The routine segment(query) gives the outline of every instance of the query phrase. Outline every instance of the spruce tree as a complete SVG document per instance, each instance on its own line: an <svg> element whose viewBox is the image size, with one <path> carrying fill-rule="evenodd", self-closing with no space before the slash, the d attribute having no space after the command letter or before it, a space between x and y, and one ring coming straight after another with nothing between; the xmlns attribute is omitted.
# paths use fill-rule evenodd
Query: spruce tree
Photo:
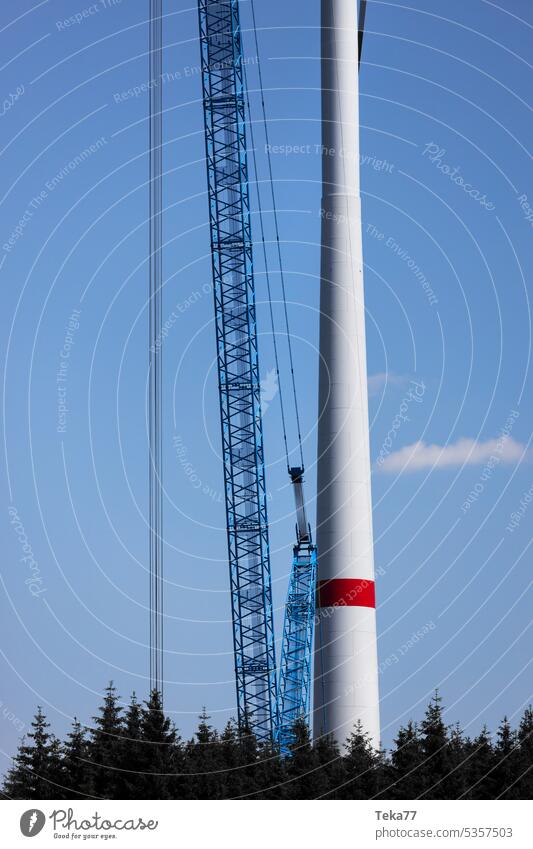
<svg viewBox="0 0 533 849"><path fill-rule="evenodd" d="M372 799L378 791L378 768L380 764L380 759L378 754L374 749L368 734L359 719L345 746L347 753L344 760L347 782L339 797L345 799Z"/></svg>
<svg viewBox="0 0 533 849"><path fill-rule="evenodd" d="M142 719L142 708L133 692L131 699L123 720L123 728L121 736L117 741L117 763L118 769L116 777L116 790L118 798L131 799L141 798L143 792L145 788L141 773L143 766Z"/></svg>
<svg viewBox="0 0 533 849"><path fill-rule="evenodd" d="M309 729L304 719L298 719L293 726L294 739L290 746L291 753L286 764L287 781L286 790L287 798L294 799L318 799L327 791L326 779L316 752L311 743Z"/></svg>
<svg viewBox="0 0 533 849"><path fill-rule="evenodd" d="M494 761L493 770L494 790L496 798L511 799L519 799L515 782L519 774L519 741L517 733L511 729L508 719L504 717L498 729L496 742L493 757Z"/></svg>
<svg viewBox="0 0 533 849"><path fill-rule="evenodd" d="M176 731L171 721L164 713L160 693L154 689L141 712L141 736L142 740L141 759L142 772L139 778L140 785L143 789L142 798L169 799L173 797L173 782L175 778L176 761L175 756L175 748L177 744L177 736Z"/></svg>
<svg viewBox="0 0 533 849"><path fill-rule="evenodd" d="M32 731L28 733L29 744L22 740L13 764L4 782L4 792L9 798L18 799L52 799L62 795L59 743L56 738L48 732L49 724L39 705L31 725Z"/></svg>
<svg viewBox="0 0 533 849"><path fill-rule="evenodd" d="M525 711L521 719L518 731L519 752L517 760L517 773L513 787L517 793L517 798L530 801L533 797L533 710L531 704Z"/></svg>
<svg viewBox="0 0 533 849"><path fill-rule="evenodd" d="M90 764L87 780L87 792L100 798L113 799L119 798L120 774L118 767L120 748L120 742L123 732L122 711L114 685L111 681L105 692L104 702L99 709L99 715L93 717L94 726L91 732L88 748Z"/></svg>
<svg viewBox="0 0 533 849"><path fill-rule="evenodd" d="M196 734L196 741L191 741L187 748L193 775L192 785L195 799L218 799L227 798L226 777L224 770L221 744L217 733L209 723L209 717L204 706Z"/></svg>
<svg viewBox="0 0 533 849"><path fill-rule="evenodd" d="M328 800L341 799L344 786L346 780L346 771L344 761L341 755L339 748L332 735L321 735L316 741L314 745L315 750L320 772L324 780L326 787L324 795Z"/></svg>
<svg viewBox="0 0 533 849"><path fill-rule="evenodd" d="M456 723L450 730L449 737L448 751L450 771L448 778L446 780L446 790L448 799L458 799L463 797L467 789L468 775L467 765L468 761L468 753L467 744L462 731L460 724Z"/></svg>
<svg viewBox="0 0 533 849"><path fill-rule="evenodd" d="M228 721L220 738L220 753L221 765L224 772L224 778L223 780L228 798L236 798L244 794L249 791L243 778L243 764L242 749L237 726L234 720Z"/></svg>
<svg viewBox="0 0 533 849"><path fill-rule="evenodd" d="M389 771L390 781L390 798L397 799L417 799L425 788L423 768L424 753L422 744L417 726L410 720L406 727L400 727L398 734L394 741L394 747L391 754L391 766Z"/></svg>
<svg viewBox="0 0 533 849"><path fill-rule="evenodd" d="M241 794L247 794L252 799L257 789L257 782L258 772L257 768L258 756L258 745L256 737L247 723L238 731L239 749L240 776L239 779L241 787Z"/></svg>
<svg viewBox="0 0 533 849"><path fill-rule="evenodd" d="M467 786L463 798L472 799L494 799L494 783L492 769L494 762L494 753L488 728L484 725L480 733L468 746L469 756L465 764L467 775Z"/></svg>
<svg viewBox="0 0 533 849"><path fill-rule="evenodd" d="M260 744L258 748L258 761L255 772L256 778L256 794L253 798L276 800L280 800L288 798L288 790L286 766L286 761L281 758L278 748L270 742Z"/></svg>
<svg viewBox="0 0 533 849"><path fill-rule="evenodd" d="M443 720L442 700L437 690L432 700L428 705L424 719L421 724L421 737L423 756L422 772L424 779L424 789L420 798L429 799L445 799L449 798L447 790L447 781L450 775L451 767L448 744L449 742L448 729Z"/></svg>
<svg viewBox="0 0 533 849"><path fill-rule="evenodd" d="M62 764L64 791L62 797L66 799L86 798L86 787L88 764L88 746L84 729L75 717L72 727L62 748Z"/></svg>

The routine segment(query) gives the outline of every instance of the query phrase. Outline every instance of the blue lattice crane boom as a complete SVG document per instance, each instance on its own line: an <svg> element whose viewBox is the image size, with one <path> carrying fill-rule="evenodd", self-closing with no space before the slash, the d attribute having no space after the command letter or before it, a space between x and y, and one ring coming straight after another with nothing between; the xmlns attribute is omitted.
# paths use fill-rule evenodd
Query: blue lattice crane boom
<svg viewBox="0 0 533 849"><path fill-rule="evenodd" d="M199 0L199 15L210 225L223 457L238 716L240 726L249 726L259 740L271 740L277 725L277 688L262 424L261 417L256 318L245 123L245 100L239 8L236 0L214 2Z"/></svg>
<svg viewBox="0 0 533 849"><path fill-rule="evenodd" d="M290 467L289 472L294 490L296 510L296 542L293 553L293 560L286 603L281 657L279 691L279 716L276 740L283 755L289 755L294 737L294 723L300 719L309 720L311 680L311 663L315 614L317 550L312 540L311 529L307 521L303 488L303 467Z"/></svg>
<svg viewBox="0 0 533 849"><path fill-rule="evenodd" d="M284 754L289 754L294 722L303 716L308 722L313 630L315 606L316 553L306 516L303 489L303 457L281 259L279 255L300 452L302 466L288 468L296 501L297 532L285 614L279 687L276 678L276 670L260 392L245 120L247 99L238 0L198 0L200 32L212 263L216 323L217 357L222 435L238 715L240 727L249 727L260 741L275 740ZM260 216L277 374L279 370L263 224ZM289 462L281 387L280 400L286 453ZM270 172L273 206L275 210L272 176Z"/></svg>

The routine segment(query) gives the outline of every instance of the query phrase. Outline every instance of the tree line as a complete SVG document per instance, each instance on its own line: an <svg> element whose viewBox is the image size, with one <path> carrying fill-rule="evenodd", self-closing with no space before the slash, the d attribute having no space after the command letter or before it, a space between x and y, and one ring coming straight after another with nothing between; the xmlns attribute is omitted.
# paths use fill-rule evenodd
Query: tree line
<svg viewBox="0 0 533 849"><path fill-rule="evenodd" d="M471 740L458 726L444 723L441 697L436 692L419 724L410 721L399 729L391 750L375 750L361 725L357 724L342 749L329 736L312 741L305 721L295 723L291 756L283 759L272 745L258 744L252 733L230 721L221 733L214 729L204 709L193 739L183 740L163 709L160 694L155 690L143 704L133 695L127 709L122 708L115 688L111 682L90 728L75 720L64 742L51 733L44 713L39 707L27 736L21 742L2 786L4 797L15 799L239 799L531 799L533 788L533 709L527 708L515 730L504 717L493 740L486 726Z"/></svg>

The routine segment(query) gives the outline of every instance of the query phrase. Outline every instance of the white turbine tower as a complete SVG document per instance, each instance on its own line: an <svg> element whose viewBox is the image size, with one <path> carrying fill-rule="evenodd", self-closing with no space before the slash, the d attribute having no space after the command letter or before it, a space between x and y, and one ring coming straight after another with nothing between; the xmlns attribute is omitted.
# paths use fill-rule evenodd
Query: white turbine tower
<svg viewBox="0 0 533 849"><path fill-rule="evenodd" d="M359 719L376 747L380 740L369 440L359 161L358 17L356 0L321 0L322 101L322 169L323 175L322 224L317 526L318 558L318 620L315 642L314 736L330 732L341 745Z"/></svg>

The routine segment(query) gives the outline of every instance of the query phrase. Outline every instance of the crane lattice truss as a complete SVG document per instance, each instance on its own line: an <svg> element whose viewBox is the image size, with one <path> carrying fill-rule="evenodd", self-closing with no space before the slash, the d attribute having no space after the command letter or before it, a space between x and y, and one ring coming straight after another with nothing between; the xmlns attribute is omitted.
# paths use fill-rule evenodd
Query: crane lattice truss
<svg viewBox="0 0 533 849"><path fill-rule="evenodd" d="M312 544L310 532L302 540L298 533L298 543L294 548L294 556L286 603L280 671L279 700L279 722L276 737L276 741L283 755L289 755L294 737L294 724L299 719L309 720L311 677L311 663L314 626L317 561L317 548Z"/></svg>
<svg viewBox="0 0 533 849"><path fill-rule="evenodd" d="M249 725L259 740L272 740L277 724L277 690L264 460L257 339L245 125L245 99L238 3L234 0L218 2L199 1L199 14L211 240L223 454L238 713L240 726Z"/></svg>

